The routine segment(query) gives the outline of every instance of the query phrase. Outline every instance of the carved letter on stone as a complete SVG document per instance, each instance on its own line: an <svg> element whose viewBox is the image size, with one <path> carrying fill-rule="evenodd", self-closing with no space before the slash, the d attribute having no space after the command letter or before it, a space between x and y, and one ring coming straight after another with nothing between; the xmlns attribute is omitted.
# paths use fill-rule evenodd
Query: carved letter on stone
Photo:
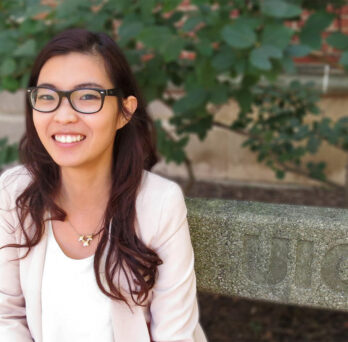
<svg viewBox="0 0 348 342"><path fill-rule="evenodd" d="M309 241L299 240L297 244L296 255L296 262L295 281L295 285L298 287L307 288L311 288L312 273L313 251L313 242Z"/></svg>
<svg viewBox="0 0 348 342"><path fill-rule="evenodd" d="M274 285L281 282L286 276L287 272L287 268L289 247L289 243L288 239L280 238L272 238L271 241L267 240L262 240L256 235L245 235L244 246L244 269L247 277L251 280L259 284ZM268 253L270 247L270 253Z"/></svg>
<svg viewBox="0 0 348 342"><path fill-rule="evenodd" d="M330 249L326 254L322 262L321 271L322 278L325 284L331 288L331 289L348 295L348 244L340 244Z"/></svg>

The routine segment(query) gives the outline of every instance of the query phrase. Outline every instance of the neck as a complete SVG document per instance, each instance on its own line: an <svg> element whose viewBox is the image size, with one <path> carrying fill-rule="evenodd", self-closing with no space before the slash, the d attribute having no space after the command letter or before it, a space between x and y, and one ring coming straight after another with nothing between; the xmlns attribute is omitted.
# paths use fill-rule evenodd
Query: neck
<svg viewBox="0 0 348 342"><path fill-rule="evenodd" d="M71 213L78 212L82 214L94 212L101 210L102 212L105 210L110 194L112 178L111 177L111 173L109 169L104 167L105 168L97 168L86 170L87 169L82 170L77 168L61 168L61 187L58 199L63 208Z"/></svg>

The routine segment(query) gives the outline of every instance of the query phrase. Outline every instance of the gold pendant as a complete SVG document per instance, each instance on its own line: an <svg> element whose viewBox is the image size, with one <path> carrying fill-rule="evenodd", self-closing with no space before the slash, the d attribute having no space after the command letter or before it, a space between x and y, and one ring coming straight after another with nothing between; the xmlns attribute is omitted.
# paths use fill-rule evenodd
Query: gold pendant
<svg viewBox="0 0 348 342"><path fill-rule="evenodd" d="M93 239L93 235L80 235L79 239L77 240L82 243L83 247L87 247L91 244L90 243Z"/></svg>

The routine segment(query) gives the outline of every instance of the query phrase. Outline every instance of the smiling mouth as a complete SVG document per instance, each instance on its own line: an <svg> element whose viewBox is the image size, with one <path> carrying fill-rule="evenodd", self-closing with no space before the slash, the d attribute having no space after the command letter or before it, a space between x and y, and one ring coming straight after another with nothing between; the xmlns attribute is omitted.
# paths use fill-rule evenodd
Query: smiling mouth
<svg viewBox="0 0 348 342"><path fill-rule="evenodd" d="M83 135L66 135L56 134L58 135L53 135L52 138L56 141L62 143L68 144L69 143L74 143L79 142L85 139L87 137Z"/></svg>

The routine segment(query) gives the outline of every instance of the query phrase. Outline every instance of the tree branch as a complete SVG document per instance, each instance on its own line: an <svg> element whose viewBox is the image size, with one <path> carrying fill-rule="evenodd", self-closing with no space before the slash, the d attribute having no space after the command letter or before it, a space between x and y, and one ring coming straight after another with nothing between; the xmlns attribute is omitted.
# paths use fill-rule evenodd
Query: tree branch
<svg viewBox="0 0 348 342"><path fill-rule="evenodd" d="M277 160L277 156L272 153L269 153L269 157L275 162L278 168L283 170L284 171L293 173L304 176L310 179L316 180L336 189L341 189L344 187L339 184L335 182L331 181L327 179L324 180L315 178L311 176L309 172L299 167L297 167L283 163L282 163ZM218 122L214 121L212 125L225 129L227 129L241 135L251 138L255 139L263 143L263 139L244 130L240 129L233 129L229 126L225 124Z"/></svg>

